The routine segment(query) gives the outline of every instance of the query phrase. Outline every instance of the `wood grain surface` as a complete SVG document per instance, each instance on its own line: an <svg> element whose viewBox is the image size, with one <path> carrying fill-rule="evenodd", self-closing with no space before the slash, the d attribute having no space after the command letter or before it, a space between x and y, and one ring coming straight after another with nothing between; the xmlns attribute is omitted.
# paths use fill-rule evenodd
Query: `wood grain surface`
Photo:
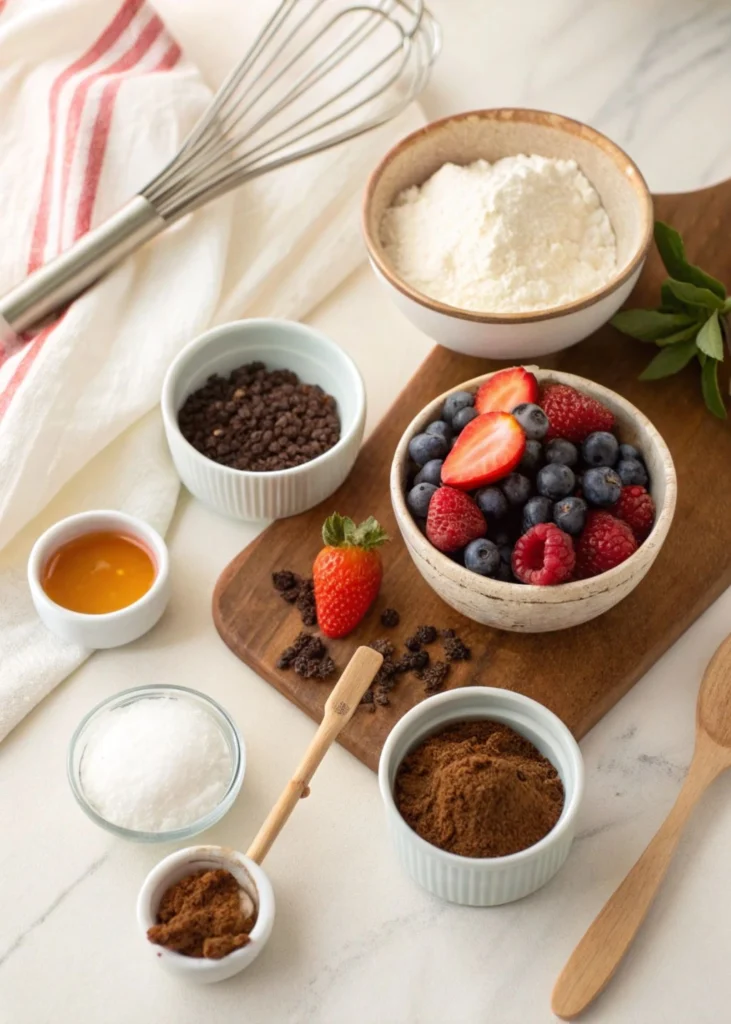
<svg viewBox="0 0 731 1024"><path fill-rule="evenodd" d="M213 594L213 617L220 635L237 656L318 722L331 687L275 668L277 657L302 628L298 614L275 594L270 579L273 570L288 568L306 575L321 544L320 529L325 516L335 510L359 520L373 513L394 537L384 552L385 573L380 598L360 627L350 636L329 646L341 671L357 647L385 634L399 644L419 623L454 628L472 649L472 661L454 667L447 686L478 684L511 688L537 699L557 713L579 738L585 734L731 583L731 428L708 413L700 395L699 369L695 363L681 374L660 382L642 383L636 378L653 354L653 347L625 337L607 325L589 339L543 363L598 381L625 396L648 416L664 436L677 466L679 495L676 517L667 541L649 575L628 598L599 619L567 631L534 635L504 633L466 620L443 603L421 579L399 537L390 506L388 481L391 454L408 422L436 394L501 365L435 348L363 447L354 471L333 498L308 513L272 524L223 571ZM699 192L655 197L655 215L682 231L689 258L728 283L731 278L731 181ZM392 693L390 706L372 713L361 707L340 737L340 742L374 771L387 734L398 719L424 696L423 684L407 674ZM664 270L654 249L628 306L656 306ZM382 609L389 606L399 609L403 621L397 630L385 631L378 620ZM728 392L728 374L723 370L722 389Z"/></svg>

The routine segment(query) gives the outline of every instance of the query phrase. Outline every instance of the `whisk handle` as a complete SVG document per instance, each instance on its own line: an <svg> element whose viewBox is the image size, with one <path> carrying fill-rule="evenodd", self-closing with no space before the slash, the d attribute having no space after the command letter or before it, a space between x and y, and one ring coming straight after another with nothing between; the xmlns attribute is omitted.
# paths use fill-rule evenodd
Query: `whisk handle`
<svg viewBox="0 0 731 1024"><path fill-rule="evenodd" d="M0 300L0 337L3 331L18 334L38 325L72 301L127 256L164 229L166 222L147 199L137 195L106 221L80 238L72 247L33 273Z"/></svg>

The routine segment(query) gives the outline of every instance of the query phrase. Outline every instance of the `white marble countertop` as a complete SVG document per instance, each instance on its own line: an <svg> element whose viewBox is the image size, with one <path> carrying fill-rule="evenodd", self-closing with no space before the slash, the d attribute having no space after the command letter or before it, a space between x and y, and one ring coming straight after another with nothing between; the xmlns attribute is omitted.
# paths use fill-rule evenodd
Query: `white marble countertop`
<svg viewBox="0 0 731 1024"><path fill-rule="evenodd" d="M222 568L256 533L253 527L224 521L184 497L170 533L174 594L168 614L151 636L123 650L96 655L31 714L0 747L0 1024L196 1024L205 1019L252 1024L536 1024L552 1020L548 1002L553 980L581 934L654 832L675 798L691 756L695 697L704 665L728 629L731 599L727 593L582 742L588 783L577 841L566 867L543 891L517 904L484 912L437 903L403 876L388 847L374 775L339 747L331 752L317 776L312 798L299 809L266 863L279 901L275 933L257 965L233 981L207 989L187 988L161 972L142 947L133 912L139 884L162 851L118 842L89 823L74 803L65 779L65 753L70 734L84 711L108 694L142 682L173 682L200 688L227 706L245 735L250 767L236 808L206 838L245 848L313 731L312 723L233 657L216 636L209 613L211 587ZM731 175L731 136L726 128L731 87L731 11L727 3L679 0L553 0L432 0L445 31L445 50L423 102L429 118L472 106L535 105L588 120L630 150L655 190L690 189ZM731 841L731 778L717 782L694 818L652 913L620 974L585 1020L629 1024L708 1024L729 1020L728 946L731 917L728 852ZM356 357L367 381L372 426L428 350L428 343L391 308L364 268L312 318Z"/></svg>

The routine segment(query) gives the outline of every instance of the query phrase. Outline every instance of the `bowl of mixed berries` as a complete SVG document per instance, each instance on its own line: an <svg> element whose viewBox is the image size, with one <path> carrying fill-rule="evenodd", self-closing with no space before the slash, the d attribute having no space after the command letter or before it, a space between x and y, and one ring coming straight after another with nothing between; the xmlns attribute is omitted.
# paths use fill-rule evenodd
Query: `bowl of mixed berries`
<svg viewBox="0 0 731 1024"><path fill-rule="evenodd" d="M571 627L597 617L626 597L647 573L668 534L676 503L676 476L670 452L657 430L637 408L614 392L579 376L531 367L514 367L471 380L433 400L410 424L397 446L391 473L391 496L397 522L413 561L430 586L450 605L475 621L511 631L540 632Z"/></svg>

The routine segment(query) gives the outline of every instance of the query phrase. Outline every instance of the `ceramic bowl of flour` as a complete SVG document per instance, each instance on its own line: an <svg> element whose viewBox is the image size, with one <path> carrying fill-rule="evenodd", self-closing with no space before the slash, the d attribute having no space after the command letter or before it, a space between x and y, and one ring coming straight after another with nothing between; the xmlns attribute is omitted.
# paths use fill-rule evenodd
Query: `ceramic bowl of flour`
<svg viewBox="0 0 731 1024"><path fill-rule="evenodd" d="M469 112L439 120L406 137L387 153L370 178L363 203L363 231L372 268L401 311L422 331L444 346L471 356L517 360L540 357L576 344L608 321L626 300L640 275L652 238L653 217L651 196L639 169L617 145L587 125L547 112L506 108Z"/></svg>
<svg viewBox="0 0 731 1024"><path fill-rule="evenodd" d="M677 483L672 456L660 434L643 413L620 395L588 379L559 371L531 368L540 386L557 383L568 385L598 400L613 413L618 435L622 442L637 446L643 453L650 476L650 489L656 510L655 522L650 534L630 557L620 564L598 576L552 586L539 586L505 582L472 572L435 548L421 531L406 505L405 486L409 471L408 442L429 423L437 419L447 396L453 391L474 391L493 374L486 374L466 382L435 398L407 426L397 446L392 464L390 482L391 500L397 524L414 564L429 585L447 604L474 621L511 632L538 633L570 628L602 615L630 594L651 568L667 537L676 507Z"/></svg>

